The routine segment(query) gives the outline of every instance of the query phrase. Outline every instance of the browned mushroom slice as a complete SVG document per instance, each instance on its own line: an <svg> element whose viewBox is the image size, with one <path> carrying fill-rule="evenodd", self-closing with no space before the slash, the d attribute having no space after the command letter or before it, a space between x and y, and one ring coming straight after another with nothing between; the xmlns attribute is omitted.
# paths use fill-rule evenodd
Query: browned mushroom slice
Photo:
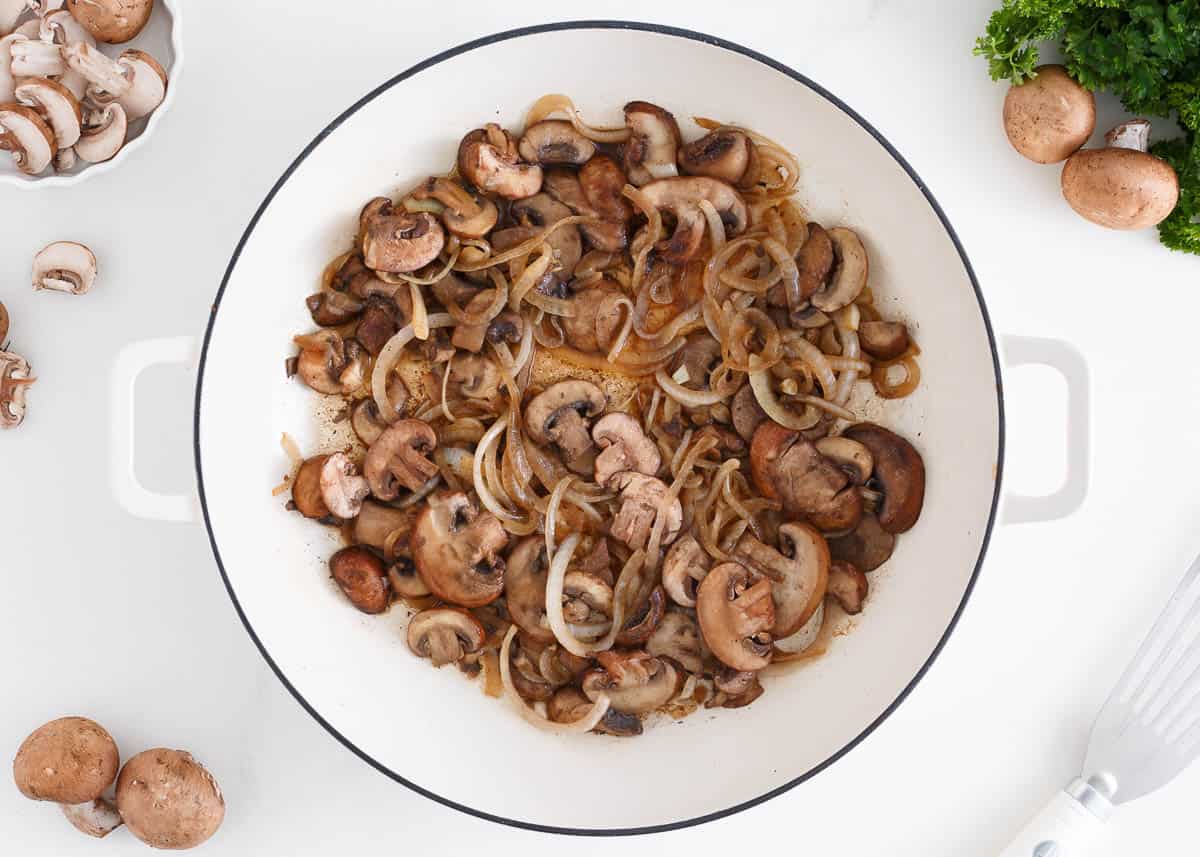
<svg viewBox="0 0 1200 857"><path fill-rule="evenodd" d="M772 639L770 631L776 621L771 580L760 577L736 562L721 563L711 570L699 587L697 598L697 615L702 635L707 646L722 663L736 670L757 671L770 664L772 653Z"/></svg>
<svg viewBox="0 0 1200 857"><path fill-rule="evenodd" d="M444 244L445 238L442 226L432 214L425 212L414 214L404 212L385 215L379 213L366 221L366 232L361 246L365 265L372 270L393 273L406 273L414 271L436 259Z"/></svg>
<svg viewBox="0 0 1200 857"><path fill-rule="evenodd" d="M466 656L479 651L484 643L486 633L481 623L468 611L452 608L430 608L417 613L410 621L407 633L407 641L410 648L418 657L429 658L435 668L462 660Z"/></svg>
<svg viewBox="0 0 1200 857"><path fill-rule="evenodd" d="M547 715L552 721L560 723L572 723L584 718L594 705L578 687L564 687L557 691L549 701L547 707ZM626 714L610 708L593 731L619 737L632 737L642 734L643 729L640 718L635 715Z"/></svg>
<svg viewBox="0 0 1200 857"><path fill-rule="evenodd" d="M388 566L387 571L388 580L392 590L398 597L408 599L420 599L431 595L430 591L424 582L416 572L415 565L411 558L402 556L398 558Z"/></svg>
<svg viewBox="0 0 1200 857"><path fill-rule="evenodd" d="M632 205L622 192L628 181L620 166L612 159L604 155L597 155L582 166L579 172L578 179L581 191L589 206L599 217L607 221L623 223L633 215Z"/></svg>
<svg viewBox="0 0 1200 857"><path fill-rule="evenodd" d="M899 357L909 348L909 337L906 325L899 322L877 321L865 321L860 324L859 337L862 350L878 360L891 360Z"/></svg>
<svg viewBox="0 0 1200 857"><path fill-rule="evenodd" d="M654 180L677 175L676 154L681 138L677 122L672 114L659 106L643 101L632 101L625 105L624 110L627 126L632 133L624 148L624 159L625 169L631 183L640 187Z"/></svg>
<svg viewBox="0 0 1200 857"><path fill-rule="evenodd" d="M698 542L692 535L688 534L676 541L667 553L662 566L662 584L666 592L675 603L685 607L694 607L697 587L706 575L711 565L711 560Z"/></svg>
<svg viewBox="0 0 1200 857"><path fill-rule="evenodd" d="M624 296L613 281L602 279L598 284L590 286L570 298L575 314L561 319L566 344L580 351L594 353L607 348L611 343L611 337L599 335L600 328L614 328L620 323L623 310L616 302Z"/></svg>
<svg viewBox="0 0 1200 857"><path fill-rule="evenodd" d="M629 471L651 476L658 472L661 462L661 455L656 445L645 434L636 419L622 412L615 412L600 418L592 428L592 438L601 450L595 460L595 482L606 486L618 473Z"/></svg>
<svg viewBox="0 0 1200 857"><path fill-rule="evenodd" d="M460 392L465 398L490 399L496 395L501 380L500 371L492 360L477 354L461 356L451 363L449 384Z"/></svg>
<svg viewBox="0 0 1200 857"><path fill-rule="evenodd" d="M690 611L671 609L666 611L657 627L645 642L645 649L649 654L663 658L669 658L677 662L688 672L697 674L702 671L705 658L709 653L703 641L697 621Z"/></svg>
<svg viewBox="0 0 1200 857"><path fill-rule="evenodd" d="M407 553L409 540L419 510L416 504L400 509L367 500L363 505L354 521L353 539L356 543L372 547L383 552L391 544L393 553L402 552Z"/></svg>
<svg viewBox="0 0 1200 857"><path fill-rule="evenodd" d="M757 173L755 160L756 149L746 133L734 129L722 128L712 131L700 138L680 147L677 154L678 165L684 173L715 178L733 185L742 185L745 179L753 180L756 176L747 173Z"/></svg>
<svg viewBox="0 0 1200 857"><path fill-rule="evenodd" d="M500 553L507 543L507 535L499 520L489 513L480 513L465 494L441 492L430 497L417 520L411 543L417 571L433 593L442 599L464 607L481 606L497 599L503 590L505 565Z"/></svg>
<svg viewBox="0 0 1200 857"><path fill-rule="evenodd" d="M855 485L864 485L870 478L875 465L870 451L863 444L843 436L831 436L818 439L812 443L820 454L841 468Z"/></svg>
<svg viewBox="0 0 1200 857"><path fill-rule="evenodd" d="M874 514L865 514L857 527L847 535L829 540L828 545L833 559L847 561L865 572L873 571L889 559L894 549L896 536L882 528Z"/></svg>
<svg viewBox="0 0 1200 857"><path fill-rule="evenodd" d="M826 531L846 530L855 526L863 514L863 498L857 487L851 484L846 472L821 454L812 443L802 438L799 434L767 420L756 431L750 448L751 470L755 484L764 496L782 501L786 515L806 519L819 529Z"/></svg>
<svg viewBox="0 0 1200 857"><path fill-rule="evenodd" d="M724 225L727 235L736 235L744 231L748 223L748 211L738 192L730 185L718 180L701 176L660 179L645 185L641 190L648 201L658 209L670 212L676 218L676 227L671 237L657 245L657 250L663 259L673 264L681 264L689 260L700 248L707 226L707 220L698 203L705 200L712 204Z"/></svg>
<svg viewBox="0 0 1200 857"><path fill-rule="evenodd" d="M656 586L650 592L648 596L635 606L615 640L616 645L622 647L640 646L648 640L663 619L667 598L662 586Z"/></svg>
<svg viewBox="0 0 1200 857"><path fill-rule="evenodd" d="M834 561L829 570L828 596L836 600L847 613L853 615L860 612L867 597L869 587L867 579L863 572L851 563L843 561Z"/></svg>
<svg viewBox="0 0 1200 857"><path fill-rule="evenodd" d="M666 516L661 539L661 545L670 544L678 533L682 523L682 507L678 498L673 499L670 504L665 506L668 488L661 480L631 471L624 471L616 474L608 484L620 493L621 504L610 525L610 535L636 550L646 546L656 519L660 513Z"/></svg>
<svg viewBox="0 0 1200 857"><path fill-rule="evenodd" d="M887 429L871 423L861 423L847 429L843 435L867 446L874 458L873 480L885 496L877 513L879 524L885 531L895 534L907 531L916 523L923 505L925 482L925 470L922 457L908 441Z"/></svg>
<svg viewBox="0 0 1200 857"><path fill-rule="evenodd" d="M328 517L331 513L324 500L321 488L321 476L329 455L320 455L305 460L297 471L292 483L292 501L297 511L308 518L319 519Z"/></svg>
<svg viewBox="0 0 1200 857"><path fill-rule="evenodd" d="M449 231L461 238L481 238L493 229L498 220L499 214L497 207L491 200L474 196L453 180L442 177L431 177L411 193L412 198L417 200L434 199L443 204L442 219Z"/></svg>
<svg viewBox="0 0 1200 857"><path fill-rule="evenodd" d="M828 234L819 223L811 222L808 225L808 236L797 254L796 261L800 276L800 293L802 298L808 299L823 287L835 262L833 246Z"/></svg>
<svg viewBox="0 0 1200 857"><path fill-rule="evenodd" d="M538 444L555 444L563 451L565 464L576 473L587 474L592 471L594 449L588 421L603 412L607 402L604 393L595 385L587 381L575 379L563 381L553 384L530 401L525 411L525 423L531 439Z"/></svg>
<svg viewBox="0 0 1200 857"><path fill-rule="evenodd" d="M458 165L460 173L473 185L486 193L495 193L509 199L521 199L536 194L541 187L543 174L540 166L520 163L517 145L509 133L494 123L490 123L483 128L468 133L461 141L458 154Z"/></svg>
<svg viewBox="0 0 1200 857"><path fill-rule="evenodd" d="M577 215L599 216L585 195L580 182L580 176L573 171L562 168L555 168L546 171L542 189ZM618 252L626 246L628 237L625 221L628 217L628 209L621 208L621 220L607 220L597 223L581 223L578 228L581 234L593 248L606 252ZM621 183L617 190L618 195L626 182L622 173L619 177Z"/></svg>
<svg viewBox="0 0 1200 857"><path fill-rule="evenodd" d="M387 428L388 424L383 421L379 413L377 406L372 398L366 398L356 403L351 412L351 425L354 432L364 445L371 446Z"/></svg>
<svg viewBox="0 0 1200 857"><path fill-rule="evenodd" d="M324 505L330 513L343 520L348 520L358 515L369 492L368 481L358 474L358 469L345 453L338 452L326 457L320 469L319 476L320 494Z"/></svg>
<svg viewBox="0 0 1200 857"><path fill-rule="evenodd" d="M373 495L382 500L392 500L399 496L401 486L415 492L438 473L437 467L428 457L437 446L437 437L433 429L422 420L406 419L393 424L371 445L364 462L364 472Z"/></svg>
<svg viewBox="0 0 1200 857"><path fill-rule="evenodd" d="M681 677L678 671L667 662L642 651L626 652L608 651L597 653L596 657L602 668L585 673L582 683L583 692L593 701L602 693L608 695L613 709L626 714L642 714L655 710L668 702L678 691Z"/></svg>
<svg viewBox="0 0 1200 857"><path fill-rule="evenodd" d="M801 628L820 605L826 591L830 562L829 550L823 537L814 528L798 523L787 523L779 528L780 551L766 545L749 533L742 536L733 552L734 558L749 569L771 580L775 611L775 621L772 632L775 637L787 637Z"/></svg>
<svg viewBox="0 0 1200 857"><path fill-rule="evenodd" d="M362 386L365 379L367 356L358 342L352 339L346 340L335 330L328 329L312 334L296 337L294 341L301 349L297 362L297 373L305 384L317 392L328 395L346 395L354 392Z"/></svg>
<svg viewBox="0 0 1200 857"><path fill-rule="evenodd" d="M372 296L367 299L364 310L355 329L355 338L370 355L377 356L386 344L401 327L401 318L394 300L380 296Z"/></svg>
<svg viewBox="0 0 1200 857"><path fill-rule="evenodd" d="M768 417L759 405L750 384L746 383L738 391L733 398L730 409L733 426L741 438L748 444L752 441L755 431Z"/></svg>
<svg viewBox="0 0 1200 857"><path fill-rule="evenodd" d="M550 700L558 686L542 674L540 667L540 656L548 648L523 633L519 633L510 649L510 673L513 685L517 692L523 699L533 702Z"/></svg>
<svg viewBox="0 0 1200 857"><path fill-rule="evenodd" d="M348 323L362 313L364 306L363 302L351 294L330 289L319 292L308 297L305 302L309 310L314 323L322 327L339 326Z"/></svg>
<svg viewBox="0 0 1200 857"><path fill-rule="evenodd" d="M545 621L546 586L548 574L548 564L546 559L545 540L541 535L531 535L520 540L508 555L505 572L505 591L507 607L512 620L529 636L541 642L551 642L555 638Z"/></svg>
<svg viewBox="0 0 1200 857"><path fill-rule="evenodd" d="M812 307L829 314L850 304L859 296L867 282L869 266L867 253L858 235L851 230L843 227L828 230L828 237L832 245L835 263L828 284L811 296Z"/></svg>
<svg viewBox="0 0 1200 857"><path fill-rule="evenodd" d="M510 215L522 225L541 228L548 227L572 215L570 209L546 193L540 193L515 201L509 207ZM546 243L550 246L555 260L553 271L556 277L564 282L570 279L582 254L582 247L578 229L572 225L556 229L545 238Z"/></svg>
<svg viewBox="0 0 1200 857"><path fill-rule="evenodd" d="M329 565L334 580L354 606L364 613L375 614L386 610L389 603L389 585L383 563L378 556L360 545L341 549L330 558Z"/></svg>
<svg viewBox="0 0 1200 857"><path fill-rule="evenodd" d="M521 158L527 162L540 164L544 166L564 164L582 165L595 154L596 148L593 142L578 132L569 121L551 119L535 123L526 129L518 145L518 151Z"/></svg>
<svg viewBox="0 0 1200 857"><path fill-rule="evenodd" d="M748 705L760 697L764 691L757 672L741 671L723 667L714 674L714 687L717 692L707 707L739 708Z"/></svg>

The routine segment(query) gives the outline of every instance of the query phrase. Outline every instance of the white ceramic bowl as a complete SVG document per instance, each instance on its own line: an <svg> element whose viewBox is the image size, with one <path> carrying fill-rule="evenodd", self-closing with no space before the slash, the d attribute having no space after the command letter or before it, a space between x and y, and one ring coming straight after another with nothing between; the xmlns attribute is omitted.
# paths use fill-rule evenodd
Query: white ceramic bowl
<svg viewBox="0 0 1200 857"><path fill-rule="evenodd" d="M273 188L240 242L219 293L206 340L197 395L196 454L202 499L215 553L240 615L271 666L303 705L350 749L381 771L430 797L493 820L564 832L641 832L713 819L777 794L821 770L862 740L907 695L945 641L974 583L997 507L1004 435L998 357L981 295L957 238L931 195L897 151L849 107L811 81L773 60L710 37L655 26L591 23L547 26L493 36L446 52L394 78L355 104L310 143ZM325 562L337 545L336 534L285 511L269 490L289 468L277 440L289 431L308 455L322 449L314 393L283 376L291 335L312 325L303 303L329 259L348 248L364 200L400 190L451 164L461 134L490 120L517 127L527 107L548 90L568 93L595 124L619 124L622 103L643 98L673 109L690 137L700 133L687 119L697 113L751 126L799 154L803 200L815 220L855 227L870 250L872 287L886 316L908 319L922 348L923 383L913 396L885 405L881 419L917 444L928 466L928 487L923 517L872 581L872 597L855 630L810 666L765 678L766 695L747 709L701 711L681 722L655 722L640 739L549 736L524 723L506 703L485 699L477 683L412 657L403 641L404 610L373 617L358 613L331 583ZM462 87L462 80L487 80L486 86Z"/></svg>
<svg viewBox="0 0 1200 857"><path fill-rule="evenodd" d="M96 164L78 161L72 169L57 174L50 167L39 176L30 176L20 171L6 153L0 153L0 183L28 190L75 186L92 177L115 170L141 148L147 144L173 104L183 66L182 21L182 3L178 0L156 0L154 10L144 29L132 41L118 45L99 45L103 52L113 55L128 48L143 50L160 62L169 77L164 101L148 117L131 123L126 143L111 160Z"/></svg>

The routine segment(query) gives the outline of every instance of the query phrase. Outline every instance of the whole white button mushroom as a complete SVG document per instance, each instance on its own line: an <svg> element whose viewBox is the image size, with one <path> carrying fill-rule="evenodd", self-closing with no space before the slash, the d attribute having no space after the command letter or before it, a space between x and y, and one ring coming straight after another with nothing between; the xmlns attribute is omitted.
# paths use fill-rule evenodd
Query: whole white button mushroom
<svg viewBox="0 0 1200 857"><path fill-rule="evenodd" d="M223 821L225 806L221 792L213 776L186 751L156 748L139 753L126 762L117 780L116 797L118 810L127 828L139 839L154 848L180 850L199 846L215 833Z"/></svg>

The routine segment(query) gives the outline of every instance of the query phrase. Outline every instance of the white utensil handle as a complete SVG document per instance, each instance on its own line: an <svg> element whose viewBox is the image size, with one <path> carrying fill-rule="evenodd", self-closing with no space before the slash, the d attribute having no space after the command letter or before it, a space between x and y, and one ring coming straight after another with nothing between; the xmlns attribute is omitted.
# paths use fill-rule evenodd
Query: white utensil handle
<svg viewBox="0 0 1200 857"><path fill-rule="evenodd" d="M1073 346L1061 340L1011 336L1003 337L1005 364L1010 367L1033 364L1050 366L1062 375L1067 385L1067 473L1063 484L1053 493L1042 496L1008 495L1005 499L1004 523L1018 523L1053 520L1072 514L1082 503L1090 482L1090 437L1091 431L1089 370L1082 354Z"/></svg>
<svg viewBox="0 0 1200 857"><path fill-rule="evenodd" d="M1050 802L1026 827L1002 853L1000 857L1082 857L1089 853L1105 823L1064 791L1059 791Z"/></svg>
<svg viewBox="0 0 1200 857"><path fill-rule="evenodd" d="M124 346L117 355L112 374L113 418L110 450L112 487L117 502L130 514L143 519L192 523L200 519L193 494L166 495L150 491L139 482L134 471L135 451L135 393L137 381L142 373L151 366L172 363L195 364L198 343L194 337L183 336L135 342Z"/></svg>

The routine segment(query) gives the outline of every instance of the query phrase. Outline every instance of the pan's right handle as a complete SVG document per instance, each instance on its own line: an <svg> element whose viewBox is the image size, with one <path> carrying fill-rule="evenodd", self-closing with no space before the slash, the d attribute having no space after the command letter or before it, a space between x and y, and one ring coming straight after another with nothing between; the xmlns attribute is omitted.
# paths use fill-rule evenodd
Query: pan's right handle
<svg viewBox="0 0 1200 857"><path fill-rule="evenodd" d="M1041 812L1025 828L1002 853L1000 857L1085 857L1099 838L1113 806L1085 781L1076 780L1065 790L1058 792Z"/></svg>
<svg viewBox="0 0 1200 857"><path fill-rule="evenodd" d="M110 451L112 487L117 502L130 514L143 519L178 522L193 522L199 520L196 498L190 493L173 495L155 493L144 487L137 478L134 467L135 455L135 393L137 380L144 371L154 365L174 363L195 364L198 341L191 335L134 342L124 346L117 355L112 374L113 420Z"/></svg>

